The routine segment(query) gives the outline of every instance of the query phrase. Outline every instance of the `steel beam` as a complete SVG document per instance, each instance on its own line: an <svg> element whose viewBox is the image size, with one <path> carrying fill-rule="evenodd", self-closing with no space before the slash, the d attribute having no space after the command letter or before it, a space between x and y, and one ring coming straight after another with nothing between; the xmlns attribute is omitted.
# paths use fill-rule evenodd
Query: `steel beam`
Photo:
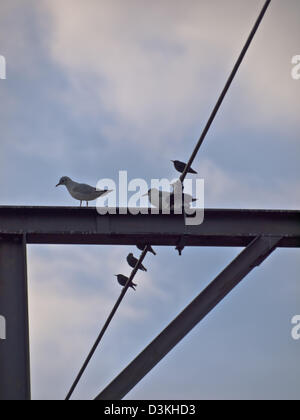
<svg viewBox="0 0 300 420"><path fill-rule="evenodd" d="M117 214L98 215L96 208L62 207L18 207L0 206L0 241L17 235L26 234L27 243L76 244L92 244L133 245L139 242L145 242L158 245L176 246L179 242L186 246L247 246L256 236L283 236L280 246L285 247L300 247L300 211L268 210L242 210L220 209L206 209L203 223L198 226L186 226L182 215L142 215L121 214L123 209L117 209Z"/></svg>
<svg viewBox="0 0 300 420"><path fill-rule="evenodd" d="M0 400L30 400L30 394L29 338L28 315L27 277L26 260L26 246L24 237L21 236L13 238L11 242L0 242L0 314L4 322L2 327L5 327L0 344Z"/></svg>
<svg viewBox="0 0 300 420"><path fill-rule="evenodd" d="M145 349L96 397L96 400L120 400L167 354L237 285L253 268L261 263L280 243L281 237L268 238L266 237L258 237L233 260L216 278L207 288L203 291L179 314L177 318L170 323L161 334L156 337Z"/></svg>

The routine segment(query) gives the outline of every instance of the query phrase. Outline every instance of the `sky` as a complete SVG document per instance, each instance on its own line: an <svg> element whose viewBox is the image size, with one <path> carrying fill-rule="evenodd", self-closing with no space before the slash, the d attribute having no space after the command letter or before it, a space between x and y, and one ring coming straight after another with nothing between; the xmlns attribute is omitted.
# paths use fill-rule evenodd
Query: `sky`
<svg viewBox="0 0 300 420"><path fill-rule="evenodd" d="M263 4L262 0L154 0L150 2L143 0L26 0L3 0L0 5L0 54L6 58L7 78L0 81L0 205L33 205L78 206L64 188L54 188L60 177L66 175L78 181L95 185L102 178L118 179L119 170L128 170L128 179L175 178L170 159L187 161ZM300 55L299 0L273 0L268 11L218 115L193 165L205 182L205 208L300 209L300 174L299 109L300 81L292 78L292 56ZM132 399L300 399L300 342L291 338L291 318L300 312L300 249L277 249L261 266L257 268L125 397ZM134 247L110 246L33 246L28 246L28 267L32 380L32 398L37 399L63 399L120 292L120 287L113 276L118 272L129 275L126 257L130 251L138 255ZM173 248L156 248L158 256L148 255L145 262L149 272L137 275L137 291L129 291L74 395L75 399L92 399L242 250L233 248L186 248L181 258Z"/></svg>

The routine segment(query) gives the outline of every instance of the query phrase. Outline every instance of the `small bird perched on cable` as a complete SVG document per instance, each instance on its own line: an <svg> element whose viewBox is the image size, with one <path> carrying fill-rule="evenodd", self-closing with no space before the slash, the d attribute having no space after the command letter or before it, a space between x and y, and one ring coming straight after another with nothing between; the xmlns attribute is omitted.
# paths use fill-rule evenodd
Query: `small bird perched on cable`
<svg viewBox="0 0 300 420"><path fill-rule="evenodd" d="M173 162L175 168L178 172L183 173L184 170L186 166L186 163L176 160L171 160L171 162ZM197 173L194 169L190 168L189 169L187 172L188 173L197 174Z"/></svg>
<svg viewBox="0 0 300 420"><path fill-rule="evenodd" d="M146 245L147 247L147 244L142 243L138 243L137 246L138 249L142 251L144 251ZM150 252L154 255L156 255L156 253L150 244L149 246L148 244L148 252Z"/></svg>
<svg viewBox="0 0 300 420"><path fill-rule="evenodd" d="M64 175L56 186L57 187L61 185L65 185L68 191L72 197L80 201L80 208L82 205L82 201L86 201L88 207L88 202L95 200L100 197L112 192L112 190L97 190L96 188L86 184L81 184L74 181L70 178Z"/></svg>
<svg viewBox="0 0 300 420"><path fill-rule="evenodd" d="M129 279L129 278L121 274L119 274L114 276L118 277L117 278L118 282L121 286L125 286L127 282ZM135 283L134 284L132 280L129 285L129 287L133 288L133 290L137 290L134 288L138 285Z"/></svg>
<svg viewBox="0 0 300 420"><path fill-rule="evenodd" d="M129 265L133 268L135 268L136 264L138 263L138 259L134 257L132 253L130 253L127 257L127 261ZM141 263L138 268L139 269L146 272L147 270Z"/></svg>

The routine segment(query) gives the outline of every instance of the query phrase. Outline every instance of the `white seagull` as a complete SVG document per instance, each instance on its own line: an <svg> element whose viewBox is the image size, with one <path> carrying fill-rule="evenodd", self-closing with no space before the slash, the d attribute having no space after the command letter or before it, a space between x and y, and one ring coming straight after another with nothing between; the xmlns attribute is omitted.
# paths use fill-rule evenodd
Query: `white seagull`
<svg viewBox="0 0 300 420"><path fill-rule="evenodd" d="M186 208L190 208L190 203L197 201L197 199L193 198L191 195L184 193L161 191L155 188L151 188L153 189L149 189L147 193L142 196L148 196L150 203L155 207L161 209L172 210Z"/></svg>
<svg viewBox="0 0 300 420"><path fill-rule="evenodd" d="M86 201L88 208L88 202L95 200L100 197L112 192L112 190L97 190L96 188L86 184L77 183L70 178L64 175L56 186L57 187L61 185L65 185L68 191L73 198L80 201L80 208L82 205L82 201Z"/></svg>
<svg viewBox="0 0 300 420"><path fill-rule="evenodd" d="M161 209L168 209L170 206L170 199L171 193L166 191L162 191L155 188L151 188L153 189L149 189L147 193L142 196L148 196L148 198L150 202L153 206L158 208Z"/></svg>

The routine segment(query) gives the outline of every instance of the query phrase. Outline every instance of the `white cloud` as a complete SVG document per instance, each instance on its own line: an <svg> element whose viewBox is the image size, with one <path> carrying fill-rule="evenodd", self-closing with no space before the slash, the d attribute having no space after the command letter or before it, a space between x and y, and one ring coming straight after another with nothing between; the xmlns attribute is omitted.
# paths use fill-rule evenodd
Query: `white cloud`
<svg viewBox="0 0 300 420"><path fill-rule="evenodd" d="M134 0L109 2L89 0L85 2L67 0L62 3L57 0L44 2L46 10L52 18L49 44L54 60L65 70L72 84L72 91L63 92L62 97L77 113L98 114L104 112L114 115L116 123L103 127L104 133L120 140L125 136L141 143L142 136L152 137L151 147L159 146L170 141L171 134L173 143L182 139L185 129L204 119L217 96L252 26L261 6L261 2L247 2L238 0L226 1L226 8L223 1L161 1L147 2ZM240 94L246 102L245 115L241 111L240 119L247 121L247 112L253 112L261 123L274 124L274 118L287 119L291 122L298 121L296 84L290 77L290 56L299 36L297 20L298 5L291 1L288 8L279 1L274 1L267 14L238 76Z"/></svg>
<svg viewBox="0 0 300 420"><path fill-rule="evenodd" d="M269 208L300 209L300 184L297 180L293 183L288 183L284 180L274 181L272 185L264 184L262 179L258 178L253 174L250 175L251 179L247 179L244 177L236 177L231 173L218 167L214 162L204 158L201 162L201 176L205 181L205 207L211 207L228 206L232 208L236 207L247 208Z"/></svg>

